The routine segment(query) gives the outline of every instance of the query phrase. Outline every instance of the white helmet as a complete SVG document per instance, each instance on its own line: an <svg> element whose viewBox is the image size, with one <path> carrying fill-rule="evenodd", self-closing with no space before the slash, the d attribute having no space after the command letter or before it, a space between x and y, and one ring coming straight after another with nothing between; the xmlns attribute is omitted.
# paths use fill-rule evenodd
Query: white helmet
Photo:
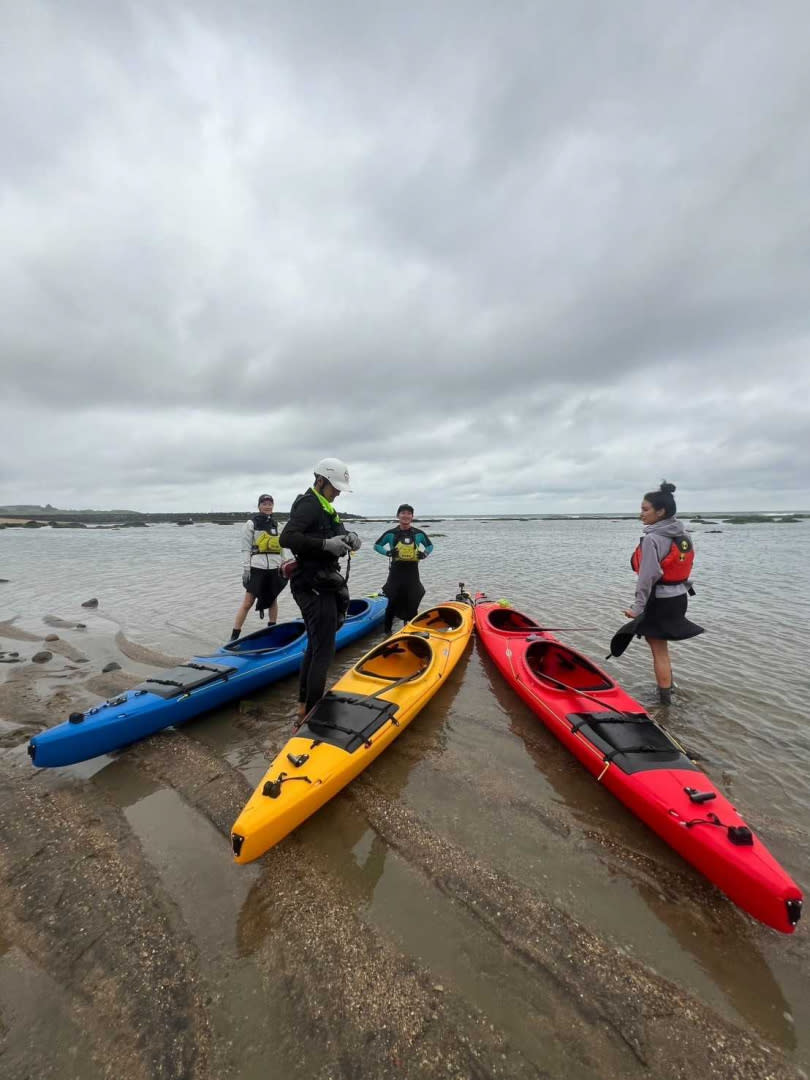
<svg viewBox="0 0 810 1080"><path fill-rule="evenodd" d="M347 465L342 460L330 457L322 459L315 465L314 470L315 475L324 477L338 491L351 493L349 473Z"/></svg>

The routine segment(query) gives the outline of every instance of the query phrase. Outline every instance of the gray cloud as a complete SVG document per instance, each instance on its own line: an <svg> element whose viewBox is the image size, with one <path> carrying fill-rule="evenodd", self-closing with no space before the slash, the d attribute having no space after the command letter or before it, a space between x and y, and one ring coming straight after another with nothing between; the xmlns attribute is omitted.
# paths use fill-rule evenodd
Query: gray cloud
<svg viewBox="0 0 810 1080"><path fill-rule="evenodd" d="M462 4L308 3L129 7L78 2L20 4L7 19L7 55L0 70L3 182L0 200L0 377L7 462L0 466L0 501L194 508L241 506L268 484L290 499L322 453L341 453L360 478L351 508L382 512L396 491L440 511L579 510L634 507L640 491L666 473L701 506L810 506L802 462L808 451L809 147L806 113L810 82L803 49L804 8L796 2L757 8L705 2L669 12L650 2L623 14L592 2L525 7Z"/></svg>

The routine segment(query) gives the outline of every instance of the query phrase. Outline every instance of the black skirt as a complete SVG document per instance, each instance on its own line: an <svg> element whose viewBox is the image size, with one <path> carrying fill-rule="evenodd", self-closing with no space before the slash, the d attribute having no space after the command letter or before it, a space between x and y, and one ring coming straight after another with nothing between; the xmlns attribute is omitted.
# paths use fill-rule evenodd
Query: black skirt
<svg viewBox="0 0 810 1080"><path fill-rule="evenodd" d="M247 590L256 598L255 609L261 613L269 608L288 583L278 569L268 569L252 567L250 573L249 584Z"/></svg>
<svg viewBox="0 0 810 1080"><path fill-rule="evenodd" d="M637 636L665 640L685 640L703 633L704 629L686 618L688 602L687 593L678 596L665 598L653 596L648 603L643 618L636 629Z"/></svg>

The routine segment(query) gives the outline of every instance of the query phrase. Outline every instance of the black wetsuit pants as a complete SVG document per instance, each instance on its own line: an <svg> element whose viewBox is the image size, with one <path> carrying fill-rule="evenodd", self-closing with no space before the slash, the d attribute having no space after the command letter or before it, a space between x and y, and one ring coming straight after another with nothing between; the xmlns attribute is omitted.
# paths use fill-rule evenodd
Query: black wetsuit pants
<svg viewBox="0 0 810 1080"><path fill-rule="evenodd" d="M301 611L308 635L308 643L300 671L299 690L299 703L305 703L308 712L324 694L327 672L335 653L335 637L340 621L340 599L338 594L331 590L316 591L308 589L296 589L293 583L292 594Z"/></svg>
<svg viewBox="0 0 810 1080"><path fill-rule="evenodd" d="M394 618L400 618L407 623L416 615L425 590L421 583L417 564L396 563L392 565L382 592L389 599L385 617L385 633L390 634Z"/></svg>

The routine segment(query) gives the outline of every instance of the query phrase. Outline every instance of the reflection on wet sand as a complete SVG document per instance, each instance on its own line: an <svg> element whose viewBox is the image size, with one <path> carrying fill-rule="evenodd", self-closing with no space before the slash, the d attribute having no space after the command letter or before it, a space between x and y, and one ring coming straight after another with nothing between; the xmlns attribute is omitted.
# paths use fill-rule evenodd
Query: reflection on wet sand
<svg viewBox="0 0 810 1080"><path fill-rule="evenodd" d="M738 1014L764 1037L787 1052L796 1049L796 1035L794 1026L790 1021L790 1008L755 939L756 931L750 919L727 903L723 911L695 909L694 905L675 902L657 887L639 878L635 883L637 891L655 914L668 928L679 945L690 953L718 987L725 993Z"/></svg>

